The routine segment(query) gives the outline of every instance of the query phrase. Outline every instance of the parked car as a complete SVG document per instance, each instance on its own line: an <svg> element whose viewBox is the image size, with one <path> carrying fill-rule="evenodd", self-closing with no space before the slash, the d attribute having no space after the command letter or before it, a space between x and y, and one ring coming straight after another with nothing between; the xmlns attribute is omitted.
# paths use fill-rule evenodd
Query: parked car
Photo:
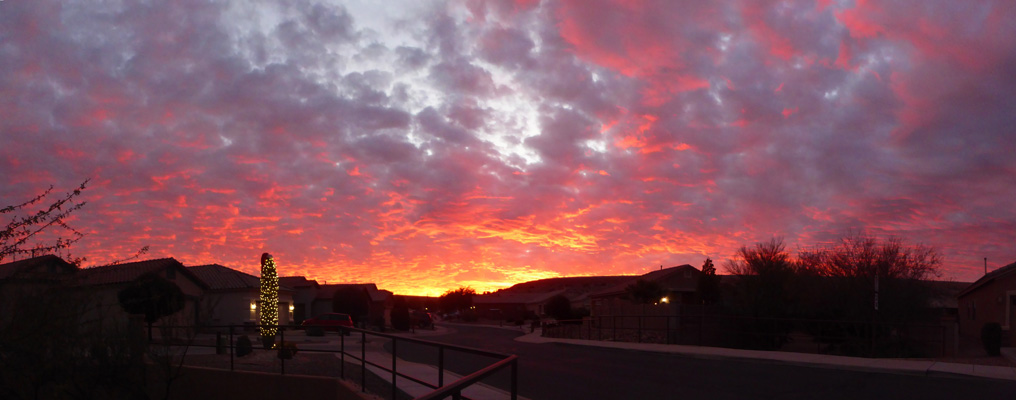
<svg viewBox="0 0 1016 400"><path fill-rule="evenodd" d="M343 328L353 327L353 323L351 318L348 314L340 313L325 313L303 321L302 326L303 328L308 330L308 334L312 329L307 328L314 328L324 330L339 331L348 334L348 330Z"/></svg>
<svg viewBox="0 0 1016 400"><path fill-rule="evenodd" d="M411 313L411 322L414 327L421 328L429 328L433 326L433 316L429 313L417 310L413 310Z"/></svg>

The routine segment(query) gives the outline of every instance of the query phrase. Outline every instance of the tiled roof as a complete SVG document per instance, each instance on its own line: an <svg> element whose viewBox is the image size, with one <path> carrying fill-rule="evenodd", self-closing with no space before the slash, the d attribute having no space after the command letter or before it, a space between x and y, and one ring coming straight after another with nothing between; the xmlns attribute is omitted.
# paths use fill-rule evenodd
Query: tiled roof
<svg viewBox="0 0 1016 400"><path fill-rule="evenodd" d="M98 285L124 283L133 281L145 275L153 273L174 267L183 269L183 265L173 258L162 258L115 265L88 268L81 270L79 277L81 285Z"/></svg>
<svg viewBox="0 0 1016 400"><path fill-rule="evenodd" d="M16 274L39 266L48 265L58 265L71 269L76 268L56 255L42 255L44 256L35 257L3 264L0 264L0 279L10 278Z"/></svg>
<svg viewBox="0 0 1016 400"><path fill-rule="evenodd" d="M252 275L217 264L211 264L209 265L194 266L186 268L190 271L206 284L211 290L248 289L259 289L261 279Z"/></svg>

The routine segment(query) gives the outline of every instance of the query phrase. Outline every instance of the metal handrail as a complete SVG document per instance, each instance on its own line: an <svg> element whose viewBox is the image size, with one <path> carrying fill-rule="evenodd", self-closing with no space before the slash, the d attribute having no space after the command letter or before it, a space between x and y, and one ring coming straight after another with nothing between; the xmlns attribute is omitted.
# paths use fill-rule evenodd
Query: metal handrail
<svg viewBox="0 0 1016 400"><path fill-rule="evenodd" d="M361 390L366 390L366 366L371 366L392 374L392 398L396 398L397 386L397 378L401 377L435 390L419 398L436 399L452 395L460 399L462 390L507 367L511 368L511 382L510 395L512 400L517 400L517 356L494 352L466 346L459 346L371 331L353 327L340 327L340 350L306 349L300 350L304 352L333 353L340 354L342 358L340 376L345 379L345 362L346 356L361 364ZM438 365L438 381L436 385L418 378L398 372L396 352L399 340L437 348L439 352ZM446 385L444 381L444 354L446 349L464 353L499 359L492 364ZM391 368L366 359L366 351L365 347L367 335L389 339L392 341L392 361ZM234 370L234 328L257 329L263 326L258 324L247 324L245 325L230 325L176 326L164 325L162 327L200 330L215 329L227 329L229 334L230 370ZM359 332L361 336L360 355L346 350L344 332ZM280 340L284 342L286 329L304 328L299 325L271 325L278 329ZM285 376L285 359L280 358L280 373ZM190 344L199 347L209 347L206 345ZM211 347L217 346L216 342Z"/></svg>
<svg viewBox="0 0 1016 400"><path fill-rule="evenodd" d="M518 357L515 355L511 355L506 358L462 378L445 386L443 386L428 394L418 397L413 400L421 400L442 399L451 396L461 396L461 392L467 387L505 368L510 366L512 370L512 381L511 400L517 400L517 361Z"/></svg>

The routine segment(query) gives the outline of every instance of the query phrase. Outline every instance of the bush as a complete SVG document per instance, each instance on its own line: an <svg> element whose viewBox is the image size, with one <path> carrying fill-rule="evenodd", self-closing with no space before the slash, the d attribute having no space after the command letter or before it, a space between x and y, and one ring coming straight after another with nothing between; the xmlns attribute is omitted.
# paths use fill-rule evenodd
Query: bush
<svg viewBox="0 0 1016 400"><path fill-rule="evenodd" d="M242 334L236 341L236 353L237 357L242 357L252 353L253 349L252 343L248 336Z"/></svg>
<svg viewBox="0 0 1016 400"><path fill-rule="evenodd" d="M981 338L984 348L988 355L992 356L996 356L1000 355L1001 342L1002 336L1002 329L999 323L990 322L985 324L982 328L981 333Z"/></svg>

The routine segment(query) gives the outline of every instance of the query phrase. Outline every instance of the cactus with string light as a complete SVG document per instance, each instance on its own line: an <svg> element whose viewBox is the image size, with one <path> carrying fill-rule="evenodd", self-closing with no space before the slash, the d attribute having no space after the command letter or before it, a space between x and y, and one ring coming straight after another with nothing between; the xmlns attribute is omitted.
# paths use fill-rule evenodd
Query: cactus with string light
<svg viewBox="0 0 1016 400"><path fill-rule="evenodd" d="M279 320L278 311L278 299L279 281L274 260L269 253L263 253L261 257L260 300L260 332L267 348L270 342L274 346L274 338L277 332L277 328Z"/></svg>

